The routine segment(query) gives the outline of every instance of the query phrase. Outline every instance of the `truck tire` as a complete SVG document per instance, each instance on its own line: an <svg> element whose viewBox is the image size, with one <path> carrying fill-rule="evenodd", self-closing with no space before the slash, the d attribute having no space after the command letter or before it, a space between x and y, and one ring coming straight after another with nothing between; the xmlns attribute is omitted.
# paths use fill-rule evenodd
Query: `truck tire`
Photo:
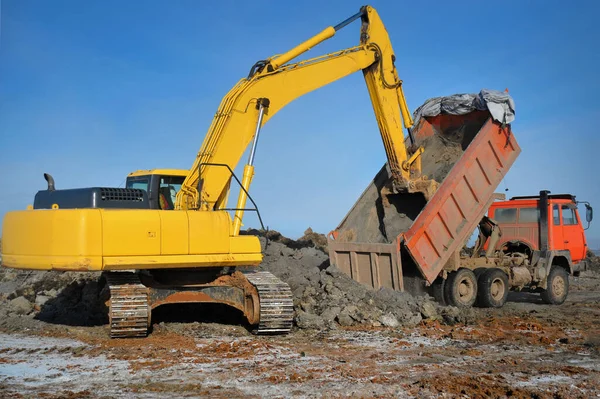
<svg viewBox="0 0 600 399"><path fill-rule="evenodd" d="M432 285L432 293L435 300L439 303L444 306L448 305L447 304L445 300L444 290L446 282L446 280L440 277L435 280Z"/></svg>
<svg viewBox="0 0 600 399"><path fill-rule="evenodd" d="M485 307L501 308L506 302L509 290L509 285L508 276L502 270L495 268L490 268L481 273L478 279L478 288L477 301L479 306Z"/></svg>
<svg viewBox="0 0 600 399"><path fill-rule="evenodd" d="M479 279L479 278L485 271L489 270L489 269L481 267L473 270L474 273L477 279L478 281Z"/></svg>
<svg viewBox="0 0 600 399"><path fill-rule="evenodd" d="M563 304L568 295L569 285L568 273L565 269L559 266L552 266L549 274L547 278L547 289L541 292L541 297L544 303L558 305Z"/></svg>
<svg viewBox="0 0 600 399"><path fill-rule="evenodd" d="M470 269L462 268L457 271L450 273L446 281L444 288L445 300L447 304L461 308L465 308L473 306L477 298L477 280L474 273Z"/></svg>

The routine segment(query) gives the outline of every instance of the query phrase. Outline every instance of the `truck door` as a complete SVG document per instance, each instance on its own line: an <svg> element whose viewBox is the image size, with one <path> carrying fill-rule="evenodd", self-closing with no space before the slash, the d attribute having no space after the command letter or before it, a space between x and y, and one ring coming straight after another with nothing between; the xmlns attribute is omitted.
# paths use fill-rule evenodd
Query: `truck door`
<svg viewBox="0 0 600 399"><path fill-rule="evenodd" d="M569 250L572 261L576 263L585 257L584 235L574 204L553 204L552 209L553 225L551 234L553 238L551 249L560 250Z"/></svg>
<svg viewBox="0 0 600 399"><path fill-rule="evenodd" d="M575 204L560 204L561 210L562 232L564 248L570 251L573 262L577 262L585 257L585 252L583 230L579 222Z"/></svg>

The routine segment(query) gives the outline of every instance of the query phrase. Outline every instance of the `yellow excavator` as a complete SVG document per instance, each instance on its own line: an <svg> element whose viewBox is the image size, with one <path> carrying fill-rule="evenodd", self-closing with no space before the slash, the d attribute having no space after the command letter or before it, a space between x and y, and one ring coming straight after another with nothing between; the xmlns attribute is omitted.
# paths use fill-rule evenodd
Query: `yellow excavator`
<svg viewBox="0 0 600 399"><path fill-rule="evenodd" d="M435 191L438 183L421 175L420 156L424 149L414 147L410 130L413 123L394 63L396 58L386 30L375 9L365 5L354 15L333 27L329 27L285 53L256 62L247 77L240 80L222 100L194 163L189 170L157 169L130 173L125 188L96 187L77 189L56 190L53 178L45 173L48 188L37 193L33 205L26 210L6 213L3 226L2 264L10 268L67 271L102 271L110 289L109 313L111 337L145 336L150 326L151 310L163 304L173 303L204 302L226 304L241 311L257 334L289 333L293 318L293 307L290 287L270 273L242 267L258 266L262 260L261 244L257 236L239 234L248 198L256 206L249 194L259 136L262 126L290 101L357 71L363 72L385 149L392 179L388 185L393 192L421 193L428 199ZM359 18L361 22L360 45L296 63L288 63L320 43L334 36L337 31ZM240 181L233 172L249 145L251 150ZM238 183L240 190L235 208L227 206L232 183ZM408 137L404 136L402 125L408 129Z"/></svg>

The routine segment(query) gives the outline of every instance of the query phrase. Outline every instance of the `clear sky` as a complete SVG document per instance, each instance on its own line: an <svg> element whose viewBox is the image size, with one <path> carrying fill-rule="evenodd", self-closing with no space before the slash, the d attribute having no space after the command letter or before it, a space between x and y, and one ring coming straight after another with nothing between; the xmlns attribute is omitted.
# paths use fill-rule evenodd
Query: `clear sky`
<svg viewBox="0 0 600 399"><path fill-rule="evenodd" d="M363 1L182 1L87 1L1 0L0 81L0 214L32 204L35 191L45 188L44 171L54 175L58 188L120 185L129 171L160 167L189 168L222 97L260 59L283 52L330 25L334 25L358 11ZM523 1L489 2L479 1L450 2L373 1L390 34L410 109L414 109L430 97L490 89L510 90L517 108L513 131L524 151L499 189L509 188L508 195L536 194L540 189L572 193L596 205L598 217L587 234L592 248L600 248L600 136L598 132L600 80L600 28L597 20L600 1ZM277 114L263 129L257 152L255 180L251 190L267 225L295 238L308 227L326 233L336 226L386 159L362 75L358 73L299 99ZM307 55L311 56L357 45L360 25L356 22ZM258 224L249 216L246 225Z"/></svg>

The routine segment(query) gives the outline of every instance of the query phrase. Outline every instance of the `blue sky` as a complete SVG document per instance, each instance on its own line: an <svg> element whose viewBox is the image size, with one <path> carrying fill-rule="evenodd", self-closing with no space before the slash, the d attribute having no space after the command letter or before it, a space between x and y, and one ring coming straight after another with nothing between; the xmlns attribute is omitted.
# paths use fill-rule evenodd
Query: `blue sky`
<svg viewBox="0 0 600 399"><path fill-rule="evenodd" d="M1 0L0 73L0 214L31 204L36 191L45 187L42 172L53 173L59 188L121 184L130 170L162 167L189 168L222 97L260 59L285 51L330 25L334 25L358 11L363 1L264 1L260 2L230 1L211 2L191 1L38 1ZM527 195L549 188L553 193L569 192L600 207L600 137L595 126L599 116L600 68L598 2L514 1L501 3L476 1L440 2L373 1L390 34L410 109L414 109L430 97L490 89L509 89L516 102L517 111L513 129L523 152L499 190L509 187L508 195ZM386 159L362 75L358 73L295 101L277 115L264 127L257 151L255 180L251 190L268 226L296 238L308 227L324 233L335 227ZM311 56L357 45L360 24L354 23L307 55ZM587 234L592 247L600 249L600 215ZM256 225L256 220L248 216L246 225Z"/></svg>

